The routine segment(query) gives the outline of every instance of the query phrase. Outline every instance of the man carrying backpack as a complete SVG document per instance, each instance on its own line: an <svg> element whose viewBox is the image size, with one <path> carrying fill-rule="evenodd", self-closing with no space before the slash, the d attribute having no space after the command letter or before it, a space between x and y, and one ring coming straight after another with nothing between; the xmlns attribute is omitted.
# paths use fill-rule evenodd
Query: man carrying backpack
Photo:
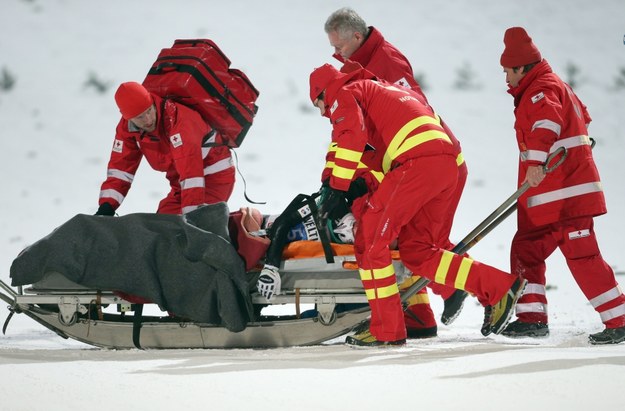
<svg viewBox="0 0 625 411"><path fill-rule="evenodd" d="M183 105L160 97L150 92L141 84L134 82L121 83L115 94L115 99L122 116L117 128L107 172L107 178L101 186L97 215L113 216L116 210L122 203L130 188L141 160L144 156L154 170L165 172L172 190L159 204L157 213L166 214L185 214L207 204L227 201L232 193L235 181L234 168L228 147L221 145L211 145L216 141L218 132L210 127L197 112Z"/></svg>

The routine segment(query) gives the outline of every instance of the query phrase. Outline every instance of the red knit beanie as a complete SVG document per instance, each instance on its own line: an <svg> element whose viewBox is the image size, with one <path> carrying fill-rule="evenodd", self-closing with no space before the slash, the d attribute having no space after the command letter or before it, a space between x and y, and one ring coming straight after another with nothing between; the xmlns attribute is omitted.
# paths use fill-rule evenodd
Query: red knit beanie
<svg viewBox="0 0 625 411"><path fill-rule="evenodd" d="M505 48L501 56L500 63L503 67L514 68L541 61L542 59L541 54L526 31L521 27L511 27L505 31L504 40Z"/></svg>
<svg viewBox="0 0 625 411"><path fill-rule="evenodd" d="M310 98L313 103L326 88L335 80L339 78L344 75L338 71L335 67L329 64L325 64L322 66L317 68L311 73L310 78Z"/></svg>
<svg viewBox="0 0 625 411"><path fill-rule="evenodd" d="M153 99L149 92L141 84L134 82L125 82L120 85L115 94L115 100L124 119L129 120L141 114L149 108L153 103Z"/></svg>

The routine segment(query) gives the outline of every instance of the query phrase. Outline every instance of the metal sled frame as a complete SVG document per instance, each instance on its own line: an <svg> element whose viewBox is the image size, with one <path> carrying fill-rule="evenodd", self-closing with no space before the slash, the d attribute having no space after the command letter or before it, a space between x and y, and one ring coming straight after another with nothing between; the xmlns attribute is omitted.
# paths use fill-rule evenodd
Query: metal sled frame
<svg viewBox="0 0 625 411"><path fill-rule="evenodd" d="M111 291L87 289L66 279L60 274L54 273L43 281L24 289L20 288L16 291L0 280L0 298L9 304L10 313L23 313L64 338L70 338L99 347L115 349L126 349L138 347L147 349L214 348L270 348L319 344L347 333L369 317L370 313L357 270L343 269L343 261L353 261L353 257L335 257L335 262L329 265L321 258L285 260L281 269L284 293L269 300L255 293L251 298L255 308L271 305L294 304L297 310L297 314L285 316L260 316L257 321L248 323L246 330L235 333L217 325L197 323L191 321L168 316L141 316L140 333L136 334L135 317L137 306L116 295ZM316 313L310 318L299 318L299 304L315 304ZM336 309L339 303L350 304L364 304L362 308L341 312ZM97 312L106 305L117 306L117 313Z"/></svg>

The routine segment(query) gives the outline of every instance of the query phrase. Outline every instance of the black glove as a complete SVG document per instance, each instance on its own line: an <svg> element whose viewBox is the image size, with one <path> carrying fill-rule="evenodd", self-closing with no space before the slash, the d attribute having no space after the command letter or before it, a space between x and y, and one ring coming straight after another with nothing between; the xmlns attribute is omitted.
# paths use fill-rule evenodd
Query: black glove
<svg viewBox="0 0 625 411"><path fill-rule="evenodd" d="M368 193L368 188L365 179L360 177L353 181L352 181L346 194L346 198L350 206L355 199L364 195Z"/></svg>
<svg viewBox="0 0 625 411"><path fill-rule="evenodd" d="M318 214L320 222L329 219L336 219L341 217L349 211L348 209L346 197L346 192L329 187L325 187L321 202L319 206Z"/></svg>
<svg viewBox="0 0 625 411"><path fill-rule="evenodd" d="M113 216L115 215L115 211L110 203L106 202L102 204L101 204L95 214L97 216Z"/></svg>

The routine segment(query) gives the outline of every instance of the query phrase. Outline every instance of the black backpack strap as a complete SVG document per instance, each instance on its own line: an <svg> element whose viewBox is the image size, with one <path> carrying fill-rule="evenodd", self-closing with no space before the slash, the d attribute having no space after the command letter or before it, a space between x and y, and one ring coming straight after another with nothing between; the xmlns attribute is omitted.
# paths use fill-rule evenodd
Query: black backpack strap
<svg viewBox="0 0 625 411"><path fill-rule="evenodd" d="M334 257L334 253L329 240L328 234L325 228L321 226L319 219L318 212L318 208L316 204L315 199L321 194L318 192L310 196L306 196L306 200L309 207L311 211L313 220L317 228L318 233L320 241L322 245L327 263L331 264L335 262Z"/></svg>

